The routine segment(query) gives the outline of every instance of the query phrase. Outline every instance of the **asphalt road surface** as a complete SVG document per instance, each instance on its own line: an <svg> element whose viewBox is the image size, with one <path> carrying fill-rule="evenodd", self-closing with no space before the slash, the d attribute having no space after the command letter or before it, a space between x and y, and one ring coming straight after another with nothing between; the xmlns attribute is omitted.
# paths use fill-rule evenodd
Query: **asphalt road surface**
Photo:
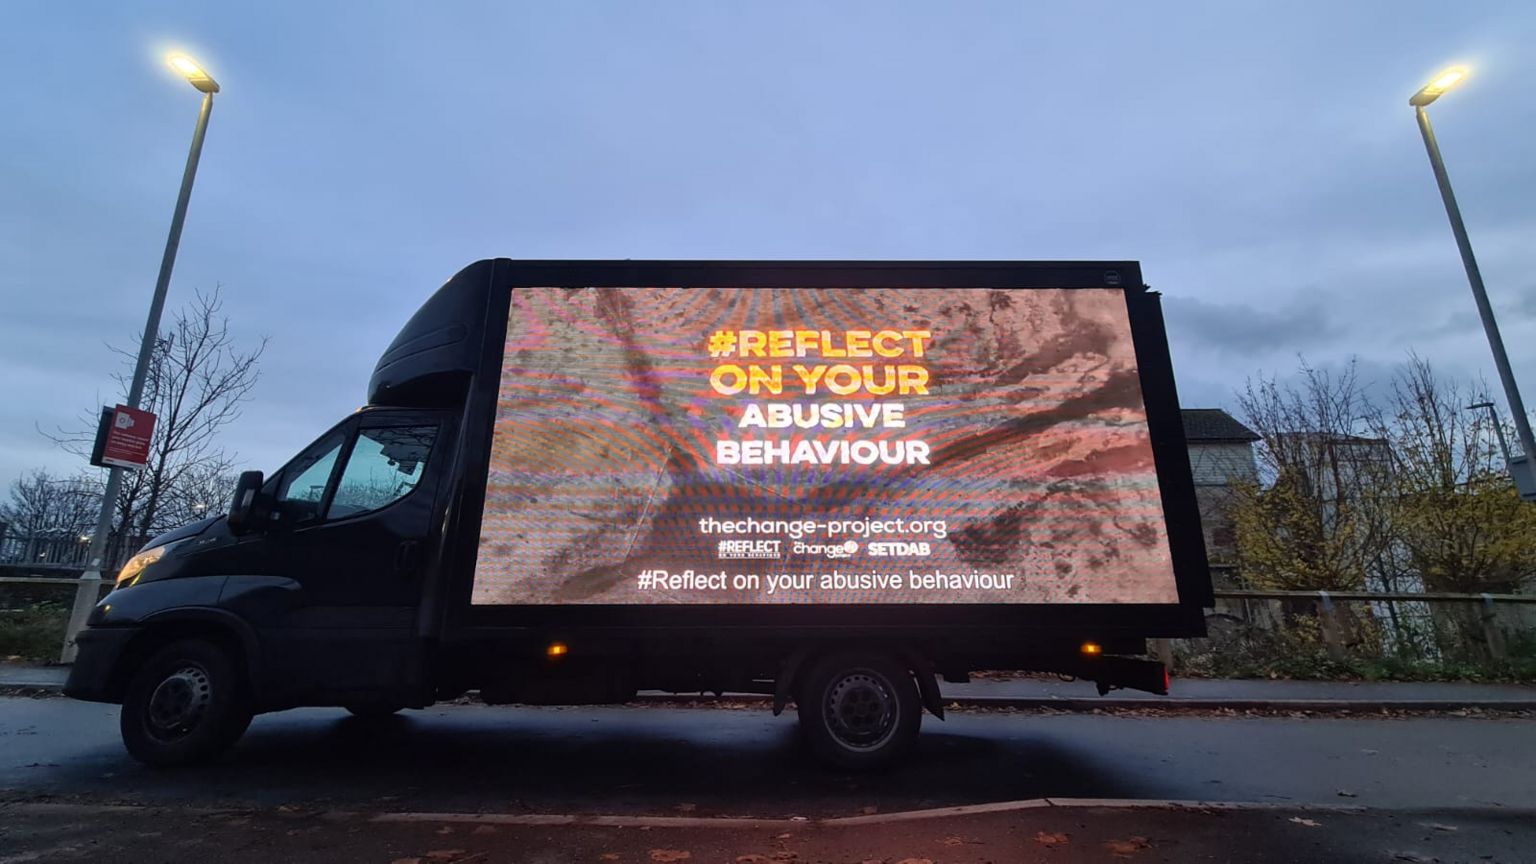
<svg viewBox="0 0 1536 864"><path fill-rule="evenodd" d="M1369 719L1190 715L1150 716L955 711L945 723L930 718L908 765L877 777L827 773L802 754L794 719L757 709L623 708L499 708L453 704L366 724L335 710L307 709L259 717L236 749L213 765L178 771L150 771L129 759L118 740L115 708L56 698L9 698L0 706L0 863L109 855L111 860L206 860L209 843L226 834L224 864L247 860L338 860L338 850L353 848L357 860L420 859L420 864L475 860L661 860L650 851L698 851L690 860L769 861L776 851L807 860L1129 860L1249 860L1518 861L1536 842L1536 719L1444 716ZM1243 802L1275 809L1220 811L1076 807L960 816L861 827L820 821L915 810L1039 798ZM520 823L370 822L411 813L491 814L485 818L537 819L553 814L663 819L654 826L587 824L581 831ZM720 830L666 824L665 818L727 821L725 817L780 821ZM1303 808L1367 807L1366 814ZM774 841L783 832L801 846Z"/></svg>

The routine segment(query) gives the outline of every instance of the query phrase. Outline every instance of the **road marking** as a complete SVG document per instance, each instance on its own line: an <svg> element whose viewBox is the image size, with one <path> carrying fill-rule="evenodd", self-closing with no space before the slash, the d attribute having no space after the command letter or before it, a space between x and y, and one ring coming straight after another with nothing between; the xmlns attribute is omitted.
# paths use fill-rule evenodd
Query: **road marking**
<svg viewBox="0 0 1536 864"><path fill-rule="evenodd" d="M83 816L162 811L212 816L262 814L341 821L362 820L372 823L401 824L479 824L528 827L573 826L620 828L703 829L714 828L843 828L1031 810L1062 809L1133 809L1356 813L1439 810L1463 812L1489 812L1536 817L1536 807L1448 807L1374 808L1353 804L1222 801L1153 799L1038 798L876 814L819 818L797 817L755 818L561 814L524 814L445 812L394 812L370 813L359 811L224 807L217 808L152 805L116 805L45 802L0 804L0 813L65 814ZM7 864L14 859L0 859L0 864Z"/></svg>

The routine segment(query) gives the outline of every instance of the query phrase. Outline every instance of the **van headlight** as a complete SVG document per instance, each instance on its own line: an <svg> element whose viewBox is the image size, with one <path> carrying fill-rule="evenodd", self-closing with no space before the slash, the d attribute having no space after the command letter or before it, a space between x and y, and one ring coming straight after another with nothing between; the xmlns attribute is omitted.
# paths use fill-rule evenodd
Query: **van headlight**
<svg viewBox="0 0 1536 864"><path fill-rule="evenodd" d="M167 552L180 543L172 542L136 553L126 562L117 575L114 587L119 588L129 587L135 584L146 569L162 559Z"/></svg>

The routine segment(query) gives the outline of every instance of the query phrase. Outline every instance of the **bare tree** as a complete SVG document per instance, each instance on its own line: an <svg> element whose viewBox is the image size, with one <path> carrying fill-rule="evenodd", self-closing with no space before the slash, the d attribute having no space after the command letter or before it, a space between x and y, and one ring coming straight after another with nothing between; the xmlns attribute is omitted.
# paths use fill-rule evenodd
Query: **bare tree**
<svg viewBox="0 0 1536 864"><path fill-rule="evenodd" d="M36 561L45 550L48 560L57 560L59 550L74 551L78 540L92 530L96 509L99 505L101 486L84 477L55 477L42 468L13 482L8 501L0 505L0 522L5 523L5 535L12 539L5 554L23 561Z"/></svg>
<svg viewBox="0 0 1536 864"><path fill-rule="evenodd" d="M1494 425L1498 421L1482 411L1469 411L1465 406L1476 390L1438 376L1428 361L1413 354L1396 378L1382 435L1390 437L1393 445L1396 540L1413 571L1420 575L1428 589L1469 593L1514 591L1536 574L1536 508L1521 501L1502 465Z"/></svg>
<svg viewBox="0 0 1536 864"><path fill-rule="evenodd" d="M1302 359L1296 383L1283 383L1274 377L1250 380L1238 400L1247 425L1262 437L1257 453L1263 484L1240 491L1234 512L1242 577L1251 583L1266 587L1303 590L1346 590L1363 588L1389 546L1388 512L1382 505L1382 478L1392 467L1386 441L1366 434L1375 426L1379 413L1359 382L1354 361L1337 374L1311 367Z"/></svg>
<svg viewBox="0 0 1536 864"><path fill-rule="evenodd" d="M199 292L177 314L156 342L147 373L141 405L158 416L145 469L126 473L116 502L115 535L129 539L129 545L193 519L221 511L229 490L215 494L234 468L234 458L218 442L219 431L239 418L242 406L258 379L258 362L266 346L265 338L248 351L237 346L222 310L218 287L208 294ZM79 427L48 435L58 444L77 453L88 453L94 439L97 412L85 414ZM123 371L114 376L125 394L128 390L135 358L133 351L113 348L123 359Z"/></svg>
<svg viewBox="0 0 1536 864"><path fill-rule="evenodd" d="M99 497L101 488L91 488L79 477L55 477L45 469L37 469L12 483L9 501L0 506L0 517L9 525L9 530L19 535L39 535L47 533L72 533L77 535L90 529L94 516L92 493Z"/></svg>

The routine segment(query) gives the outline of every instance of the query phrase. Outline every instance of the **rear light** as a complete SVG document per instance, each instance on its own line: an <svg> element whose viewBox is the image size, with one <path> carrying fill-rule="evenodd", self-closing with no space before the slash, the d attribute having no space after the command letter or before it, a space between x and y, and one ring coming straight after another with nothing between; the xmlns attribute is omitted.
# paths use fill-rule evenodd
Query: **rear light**
<svg viewBox="0 0 1536 864"><path fill-rule="evenodd" d="M1165 694L1169 691L1171 683L1171 674L1166 664L1163 668L1163 689Z"/></svg>

